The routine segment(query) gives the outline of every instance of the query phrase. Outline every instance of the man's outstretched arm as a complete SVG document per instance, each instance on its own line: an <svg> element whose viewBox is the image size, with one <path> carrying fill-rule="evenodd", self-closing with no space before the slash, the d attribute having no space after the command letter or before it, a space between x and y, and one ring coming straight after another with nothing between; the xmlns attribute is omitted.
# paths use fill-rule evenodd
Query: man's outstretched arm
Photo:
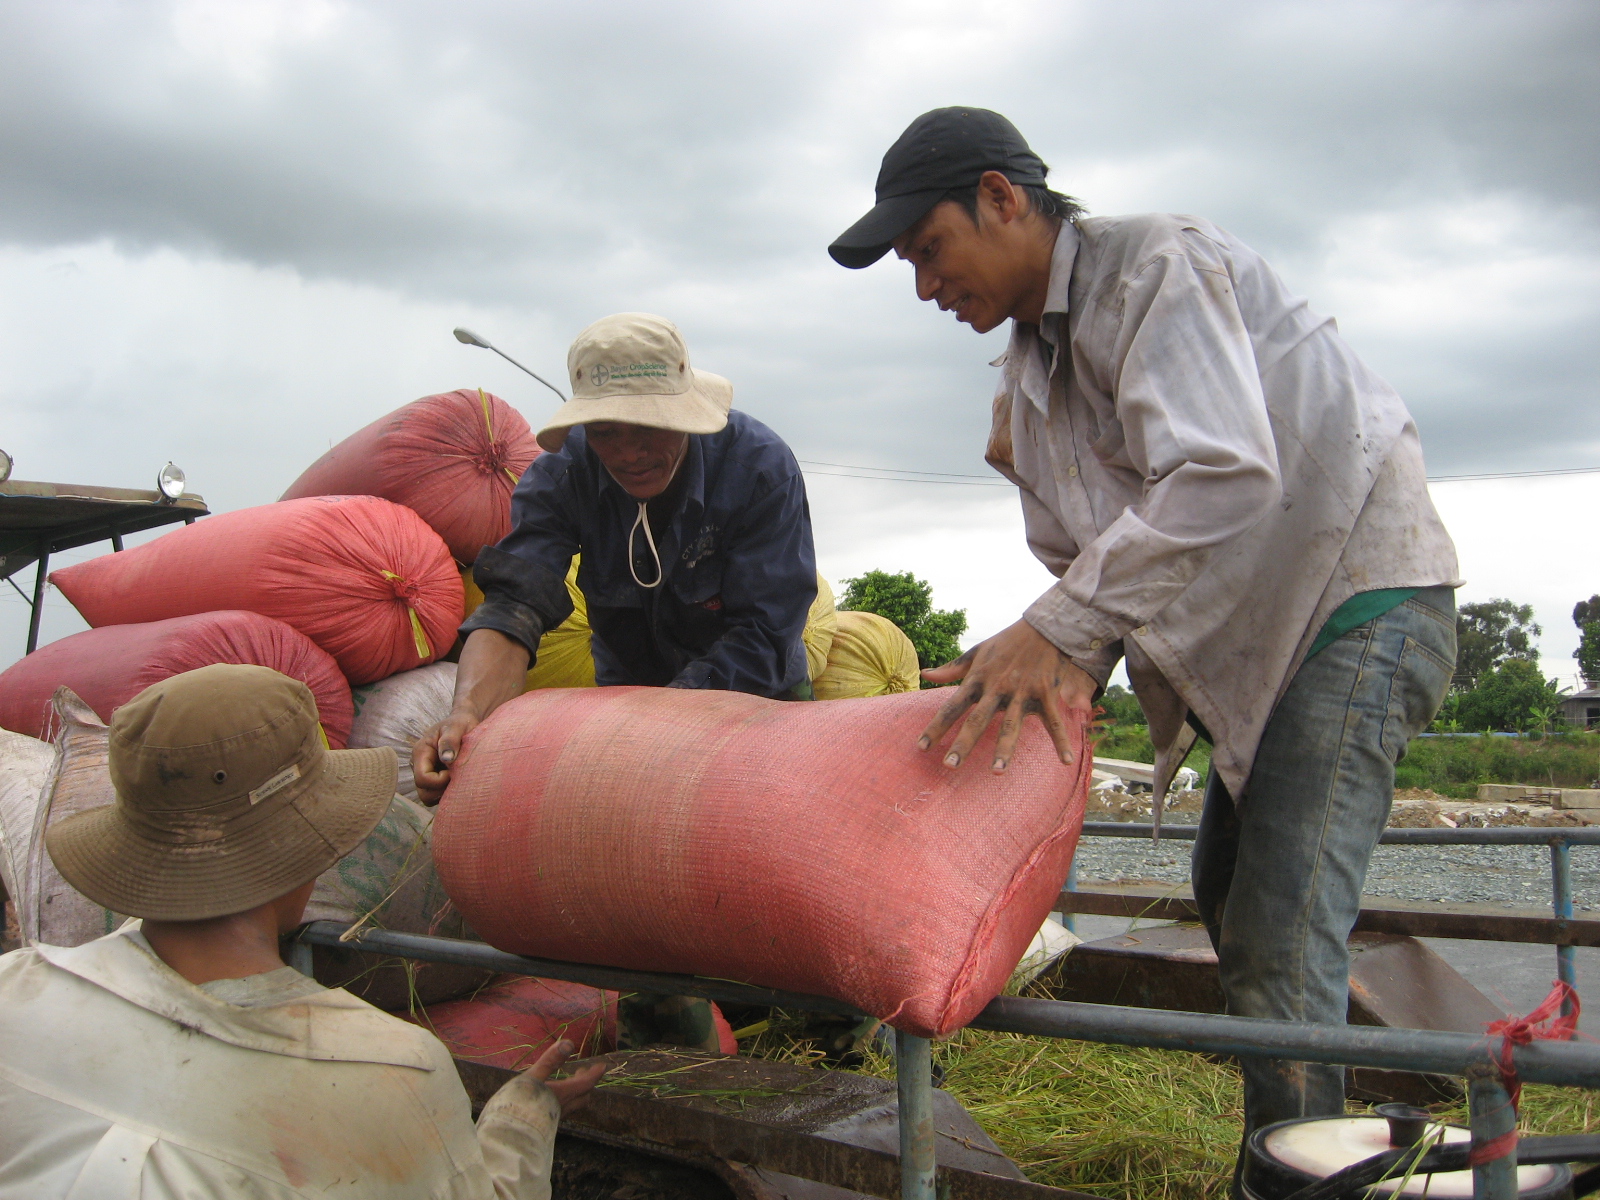
<svg viewBox="0 0 1600 1200"><path fill-rule="evenodd" d="M525 644L494 629L482 628L469 633L460 657L452 710L447 719L426 731L413 746L412 762L419 800L426 805L436 805L450 779L450 770L466 735L499 706L522 693L531 656Z"/></svg>

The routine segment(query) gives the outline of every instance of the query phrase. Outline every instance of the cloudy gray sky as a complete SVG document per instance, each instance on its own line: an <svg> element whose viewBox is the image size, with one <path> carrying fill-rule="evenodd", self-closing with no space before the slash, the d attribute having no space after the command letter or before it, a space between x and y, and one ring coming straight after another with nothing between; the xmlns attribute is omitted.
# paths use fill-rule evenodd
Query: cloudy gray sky
<svg viewBox="0 0 1600 1200"><path fill-rule="evenodd" d="M1050 0L671 4L296 0L176 0L164 3L0 2L0 440L23 478L142 486L170 457L217 511L268 502L332 441L415 396L466 385L490 387L538 423L555 399L499 360L449 337L463 323L557 376L573 333L610 310L657 310L682 325L697 363L735 380L736 404L778 428L805 460L980 476L949 484L868 482L819 469L810 481L822 568L834 580L872 566L917 570L984 635L1008 623L1048 579L1022 548L1014 499L981 464L993 359L1004 334L979 337L913 298L908 269L891 261L857 274L833 266L824 246L867 207L879 156L908 121L927 108L962 102L1007 112L1054 168L1053 181L1099 214L1155 210L1203 213L1263 251L1409 400L1435 475L1600 465L1594 329L1600 314L1600 7L1588 0L1505 3ZM1600 476L1440 484L1434 494L1462 549L1467 600L1505 594L1539 606L1548 671L1571 674L1571 602L1600 590L1594 519ZM14 595L0 611L0 663L20 653L24 609ZM45 624L51 637L82 627L57 596Z"/></svg>

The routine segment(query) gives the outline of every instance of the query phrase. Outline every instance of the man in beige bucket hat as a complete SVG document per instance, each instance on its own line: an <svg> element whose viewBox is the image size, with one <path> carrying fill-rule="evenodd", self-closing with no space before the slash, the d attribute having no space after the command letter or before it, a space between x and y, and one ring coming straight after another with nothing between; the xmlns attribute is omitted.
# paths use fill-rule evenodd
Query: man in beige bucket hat
<svg viewBox="0 0 1600 1200"><path fill-rule="evenodd" d="M500 704L519 695L543 633L560 624L574 609L564 581L574 555L582 553L577 582L586 600L598 684L735 690L775 698L810 697L807 663L801 635L818 586L804 479L789 447L767 426L731 408L732 384L692 366L682 335L670 321L647 313L621 313L598 320L578 335L567 356L573 396L537 434L546 452L532 463L513 494L513 530L504 540L480 553L473 574L486 599L461 627L465 637L451 715L418 742L413 756L419 796L436 801L464 736Z"/></svg>
<svg viewBox="0 0 1600 1200"><path fill-rule="evenodd" d="M476 1128L447 1050L429 1034L337 989L325 989L281 962L278 938L298 926L315 878L362 842L389 808L397 767L388 749L328 751L322 741L315 704L306 686L261 666L217 665L169 678L145 690L113 715L108 750L116 804L63 819L48 830L45 843L62 877L97 904L142 918L99 940L69 949L38 944L0 957L0 1200L123 1200L235 1195L284 1198L326 1193L355 1198L545 1198L558 1111L592 1088L598 1068L552 1085L543 1082L573 1049L565 1042L490 1100Z"/></svg>

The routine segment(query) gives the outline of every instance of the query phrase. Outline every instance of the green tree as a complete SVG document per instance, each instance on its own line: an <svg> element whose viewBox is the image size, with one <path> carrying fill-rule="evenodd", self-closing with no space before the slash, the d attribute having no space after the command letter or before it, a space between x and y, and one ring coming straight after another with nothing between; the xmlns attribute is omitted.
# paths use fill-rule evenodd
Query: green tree
<svg viewBox="0 0 1600 1200"><path fill-rule="evenodd" d="M840 608L850 610L871 612L889 619L904 631L916 649L920 666L925 669L945 664L960 655L959 637L968 629L965 609L950 611L933 609L931 585L915 577L911 572L890 573L874 569L859 577L845 580L846 589Z"/></svg>
<svg viewBox="0 0 1600 1200"><path fill-rule="evenodd" d="M1460 694L1455 710L1462 727L1468 730L1518 731L1542 728L1549 719L1551 710L1558 708L1562 693L1554 681L1543 678L1536 663L1520 658L1508 658L1479 681L1476 687Z"/></svg>
<svg viewBox="0 0 1600 1200"><path fill-rule="evenodd" d="M1457 628L1457 661L1453 686L1459 691L1469 691L1505 662L1512 660L1536 661L1537 657L1534 641L1543 631L1533 620L1532 605L1518 605L1508 599L1497 598L1482 602L1464 604L1458 609Z"/></svg>
<svg viewBox="0 0 1600 1200"><path fill-rule="evenodd" d="M1099 705L1104 711L1107 721L1116 725L1144 725L1148 723L1139 703L1133 692L1119 684L1112 684L1105 689L1099 701Z"/></svg>
<svg viewBox="0 0 1600 1200"><path fill-rule="evenodd" d="M1600 686L1600 595L1595 595L1585 601L1579 601L1573 610L1573 621L1580 631L1580 643L1573 655L1579 662L1581 676L1590 687Z"/></svg>

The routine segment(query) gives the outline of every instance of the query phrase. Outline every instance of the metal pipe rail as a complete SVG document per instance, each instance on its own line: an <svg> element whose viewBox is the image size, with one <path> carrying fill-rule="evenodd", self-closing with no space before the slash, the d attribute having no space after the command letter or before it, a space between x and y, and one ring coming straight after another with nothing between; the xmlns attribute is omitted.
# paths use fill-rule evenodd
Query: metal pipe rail
<svg viewBox="0 0 1600 1200"><path fill-rule="evenodd" d="M1510 827L1469 828L1408 828L1386 829L1379 839L1382 845L1548 845L1551 857L1552 903L1555 930L1565 932L1574 918L1570 847L1575 846L1600 846L1600 827ZM1123 837L1145 837L1152 831L1144 826L1120 822L1084 822L1082 836ZM1576 960L1574 946L1564 940L1556 942L1557 976L1565 984L1576 986ZM1160 832L1174 840L1191 841L1197 837L1199 826L1165 826ZM1076 861L1070 867L1065 890L1076 891ZM1074 929L1074 923L1068 914L1067 928ZM1563 1004L1564 1012L1570 1012L1570 1004Z"/></svg>
<svg viewBox="0 0 1600 1200"><path fill-rule="evenodd" d="M1600 826L1546 827L1505 826L1501 827L1435 828L1387 828L1380 838L1380 844L1476 845L1600 845ZM1150 839L1152 827L1130 822L1084 822L1082 829L1083 836L1095 836ZM1198 825L1162 825L1161 837L1192 842L1198 833Z"/></svg>
<svg viewBox="0 0 1600 1200"><path fill-rule="evenodd" d="M1501 1133L1511 1106L1491 1058L1498 1048L1488 1036L1379 1027L1316 1024L999 996L970 1025L975 1028L1040 1036L1237 1056L1252 1056L1468 1076L1473 1144L1487 1144ZM832 999L701 977L542 960L500 951L483 943L370 929L344 941L348 927L322 920L299 930L296 948L318 944L582 983L611 989L652 991L811 1011L864 1016L851 1006ZM896 1063L903 1110L911 1119L900 1122L902 1200L935 1200L936 1170L924 1114L931 1112L930 1042L919 1037L896 1037ZM1524 1081L1600 1089L1600 1046L1573 1042L1537 1042L1514 1048L1515 1065ZM1475 1169L1475 1200L1515 1200L1515 1154Z"/></svg>
<svg viewBox="0 0 1600 1200"><path fill-rule="evenodd" d="M1499 1045L1480 1035L1371 1026L1332 1025L1004 996L996 998L970 1023L973 1028L1030 1035L1226 1055L1269 1057L1340 1065L1460 1075L1485 1062ZM500 951L485 943L372 929L345 943L339 940L347 927L321 920L303 927L298 937L304 942L480 968L495 972L564 980L608 989L701 996L711 1000L862 1017L860 1010L834 999L702 977L543 960ZM1600 1043L1542 1041L1515 1048L1515 1061L1524 1081L1600 1089Z"/></svg>

